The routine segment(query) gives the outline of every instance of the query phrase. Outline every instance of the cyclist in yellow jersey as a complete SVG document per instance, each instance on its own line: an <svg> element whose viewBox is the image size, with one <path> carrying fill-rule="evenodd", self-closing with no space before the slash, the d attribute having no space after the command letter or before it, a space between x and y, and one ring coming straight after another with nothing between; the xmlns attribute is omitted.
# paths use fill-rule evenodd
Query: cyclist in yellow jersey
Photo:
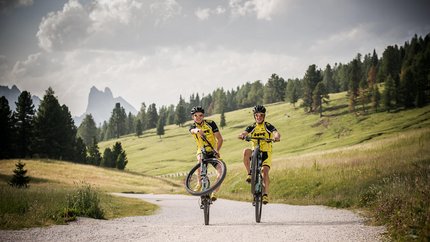
<svg viewBox="0 0 430 242"><path fill-rule="evenodd" d="M280 139L281 135L273 125L265 121L266 108L261 105L256 105L253 109L253 113L255 121L256 122L249 126L237 137L240 139L244 139L248 134L252 137L261 137L273 139L277 142L281 140ZM272 144L267 142L260 142L260 149L262 152L262 156L263 161L262 166L263 184L264 188L263 193L263 204L267 204L269 199L268 200L269 184L270 182L269 173L272 161ZM252 149L246 148L243 152L243 161L248 175L246 180L249 184L251 180L250 173L250 160L252 153L257 141L252 140L253 144Z"/></svg>
<svg viewBox="0 0 430 242"><path fill-rule="evenodd" d="M206 150L209 155L212 153L212 157L216 158L220 158L220 150L223 143L223 139L217 125L214 121L204 119L204 110L201 106L197 106L192 108L191 113L194 123L190 126L189 131L194 136L197 146L197 161L201 163L202 159L201 148L205 147ZM217 152L216 157L212 149L208 146L204 146L205 142L203 141L202 136L205 136L208 141L211 145L211 146L215 148ZM211 195L212 202L217 199L216 193L219 189L218 187ZM199 179L198 188L196 189L200 189L201 185ZM220 175L220 171L218 171L218 175ZM198 174L201 173L199 169Z"/></svg>

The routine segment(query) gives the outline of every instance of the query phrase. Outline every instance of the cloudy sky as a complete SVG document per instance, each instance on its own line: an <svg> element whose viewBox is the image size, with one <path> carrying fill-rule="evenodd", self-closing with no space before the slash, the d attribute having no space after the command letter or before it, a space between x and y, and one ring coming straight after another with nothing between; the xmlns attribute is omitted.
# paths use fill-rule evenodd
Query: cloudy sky
<svg viewBox="0 0 430 242"><path fill-rule="evenodd" d="M402 45L416 34L423 37L430 32L430 1L424 0L322 0L318 1L304 0L66 0L0 0L0 85L16 85L21 90L26 90L42 98L46 89L52 86L61 104L66 104L74 116L85 112L90 87L94 86L101 90L109 86L115 96L122 96L138 110L141 103L156 103L158 107L177 103L181 94L187 99L191 93L207 94L220 87L229 90L245 83L261 80L264 84L273 72L286 79L302 78L309 65L315 64L323 70L327 64L350 62L359 52L364 55L375 50L380 56L387 45Z"/></svg>

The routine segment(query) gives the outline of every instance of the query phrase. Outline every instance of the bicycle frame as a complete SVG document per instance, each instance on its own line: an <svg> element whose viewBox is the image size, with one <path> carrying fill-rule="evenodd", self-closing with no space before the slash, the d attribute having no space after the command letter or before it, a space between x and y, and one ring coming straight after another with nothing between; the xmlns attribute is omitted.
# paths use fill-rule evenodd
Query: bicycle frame
<svg viewBox="0 0 430 242"><path fill-rule="evenodd" d="M263 141L269 142L273 142L275 140L264 138L253 138L248 136L244 138L247 141L251 141L252 139L257 140L257 144L253 151L251 158L250 170L251 174L251 192L253 195L253 206L255 206L255 211L256 221L258 224L261 220L262 206L262 198L264 186L263 184L262 169L262 153L260 149L260 142Z"/></svg>

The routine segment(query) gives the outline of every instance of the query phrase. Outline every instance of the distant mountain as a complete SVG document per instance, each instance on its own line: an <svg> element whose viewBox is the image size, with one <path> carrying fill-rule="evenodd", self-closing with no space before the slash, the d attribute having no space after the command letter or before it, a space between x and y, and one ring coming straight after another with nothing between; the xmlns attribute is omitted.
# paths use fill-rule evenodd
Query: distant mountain
<svg viewBox="0 0 430 242"><path fill-rule="evenodd" d="M80 116L74 118L75 124L77 126L79 126L86 114L91 114L97 126L101 125L104 121L108 121L114 108L116 103L120 103L121 107L123 107L128 115L129 111L135 116L138 112L134 107L121 97L113 97L111 90L107 87L102 91L98 90L94 85L90 90L86 112Z"/></svg>
<svg viewBox="0 0 430 242"><path fill-rule="evenodd" d="M0 84L0 97L3 96L5 96L9 103L9 106L12 111L14 111L16 110L16 106L15 102L18 102L18 98L22 92L18 89L16 85L13 85L9 90L9 87L7 86L1 86ZM41 100L40 98L34 95L32 95L32 100L36 110L37 110L40 104Z"/></svg>

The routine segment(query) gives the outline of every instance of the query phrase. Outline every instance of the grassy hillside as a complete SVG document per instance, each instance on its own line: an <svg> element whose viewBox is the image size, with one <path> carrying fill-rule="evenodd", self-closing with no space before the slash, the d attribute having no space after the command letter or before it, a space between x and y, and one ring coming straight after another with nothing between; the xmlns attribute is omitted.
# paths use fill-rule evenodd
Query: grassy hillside
<svg viewBox="0 0 430 242"><path fill-rule="evenodd" d="M274 144L274 160L283 160L291 156L318 151L324 151L363 143L373 140L379 140L387 138L397 133L426 127L430 127L430 106L422 108L392 113L383 112L367 115L353 115L348 113L347 101L344 93L331 95L331 102L321 119L318 115L304 113L303 109L294 108L290 103L280 103L267 106L268 112L266 120L275 125L282 135L282 142ZM129 136L105 142L99 144L101 150L112 146L114 142L120 141L127 153L128 163L126 169L132 171L150 175L161 175L165 174L187 172L195 161L195 143L188 131L189 122L183 127L172 125L165 127L165 134L161 139L155 134L155 130L146 131L140 138ZM241 151L249 145L235 137L249 124L253 121L251 108L226 113L227 126L221 130L225 142L221 151L223 159L230 165L242 162ZM215 120L219 123L220 115L215 115L206 118Z"/></svg>

